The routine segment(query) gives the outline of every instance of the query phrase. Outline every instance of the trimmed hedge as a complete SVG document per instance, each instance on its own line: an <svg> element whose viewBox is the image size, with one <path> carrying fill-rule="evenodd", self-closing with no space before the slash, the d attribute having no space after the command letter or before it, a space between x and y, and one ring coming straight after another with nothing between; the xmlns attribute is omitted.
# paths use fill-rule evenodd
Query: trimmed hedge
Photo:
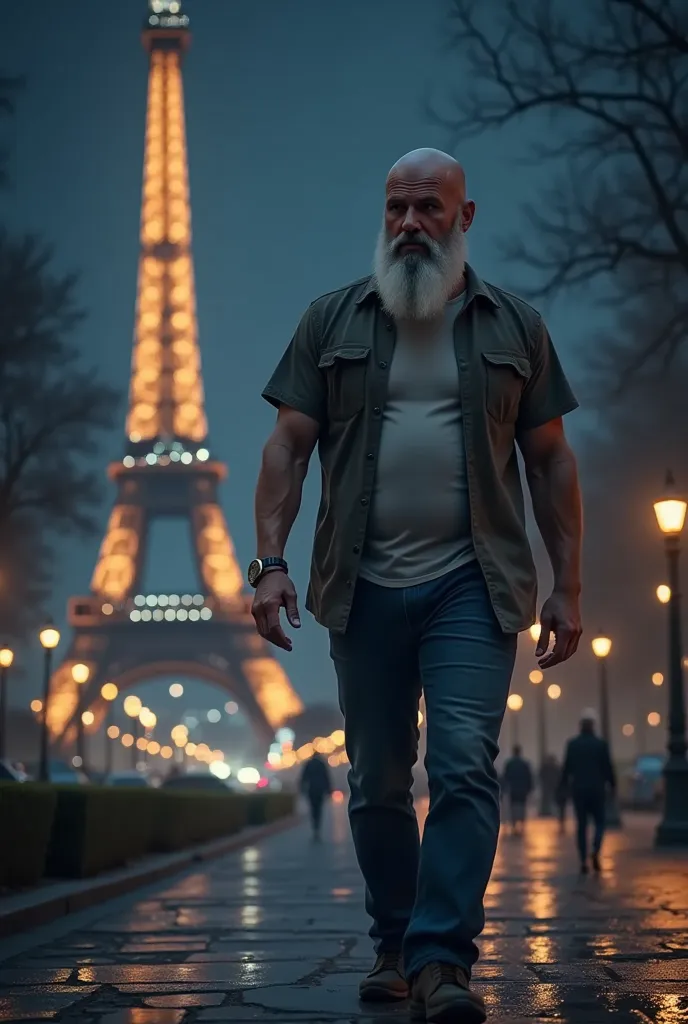
<svg viewBox="0 0 688 1024"><path fill-rule="evenodd" d="M11 782L0 784L0 886L19 887L34 885L43 877L56 807L56 795L54 787L40 784Z"/></svg>
<svg viewBox="0 0 688 1024"><path fill-rule="evenodd" d="M247 825L257 826L271 823L294 812L295 799L293 794L281 792L255 792L243 798L247 801Z"/></svg>
<svg viewBox="0 0 688 1024"><path fill-rule="evenodd" d="M167 792L162 790L156 793L156 805L152 810L154 815L150 849L159 852L167 852L179 850L189 845L231 835L240 831L248 822L246 797L213 792L201 793L195 790Z"/></svg>
<svg viewBox="0 0 688 1024"><path fill-rule="evenodd" d="M240 794L176 790L172 791L119 787L89 786L43 787L55 793L55 812L45 872L48 877L83 878L117 867L148 853L177 851L194 844L235 834L247 825L267 824L294 812L295 798L292 794L270 793ZM27 788L27 784L12 784L19 797Z"/></svg>

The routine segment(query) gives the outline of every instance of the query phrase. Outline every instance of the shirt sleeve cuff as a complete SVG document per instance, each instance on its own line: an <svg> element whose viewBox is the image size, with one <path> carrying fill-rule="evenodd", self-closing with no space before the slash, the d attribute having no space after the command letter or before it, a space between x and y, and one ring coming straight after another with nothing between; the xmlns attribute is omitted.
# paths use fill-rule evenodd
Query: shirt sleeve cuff
<svg viewBox="0 0 688 1024"><path fill-rule="evenodd" d="M567 401L559 404L548 409L538 410L537 415L524 420L519 420L517 427L519 433L541 427L547 423L560 418L579 408L579 403L573 396Z"/></svg>
<svg viewBox="0 0 688 1024"><path fill-rule="evenodd" d="M287 393L273 386L269 385L261 392L263 398L270 404L279 409L282 405L292 408L319 423L321 423L322 418L320 410L316 409L314 405L306 400L302 397Z"/></svg>

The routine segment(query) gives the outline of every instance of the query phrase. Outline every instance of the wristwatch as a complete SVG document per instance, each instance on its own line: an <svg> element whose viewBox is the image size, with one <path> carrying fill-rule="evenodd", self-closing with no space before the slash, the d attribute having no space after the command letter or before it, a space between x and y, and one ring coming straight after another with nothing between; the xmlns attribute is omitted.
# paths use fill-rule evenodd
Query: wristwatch
<svg viewBox="0 0 688 1024"><path fill-rule="evenodd" d="M263 559L257 558L251 561L248 568L247 575L249 585L255 588L265 573L269 569L278 569L288 574L288 564L282 557L272 556Z"/></svg>

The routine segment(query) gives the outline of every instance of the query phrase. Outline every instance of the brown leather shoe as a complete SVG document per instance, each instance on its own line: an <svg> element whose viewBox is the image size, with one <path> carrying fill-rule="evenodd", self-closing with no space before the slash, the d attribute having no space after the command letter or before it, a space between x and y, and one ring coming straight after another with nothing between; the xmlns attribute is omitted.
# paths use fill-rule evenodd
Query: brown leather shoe
<svg viewBox="0 0 688 1024"><path fill-rule="evenodd" d="M360 1000L368 1002L380 1002L403 1001L409 997L409 986L404 974L402 955L400 951L386 951L379 954L373 969L361 983L359 989Z"/></svg>
<svg viewBox="0 0 688 1024"><path fill-rule="evenodd" d="M413 980L412 990L411 1019L415 1021L426 1021L430 1024L482 1024L486 1019L486 1012L483 999L470 989L468 975L464 969L455 965L440 963L430 963Z"/></svg>

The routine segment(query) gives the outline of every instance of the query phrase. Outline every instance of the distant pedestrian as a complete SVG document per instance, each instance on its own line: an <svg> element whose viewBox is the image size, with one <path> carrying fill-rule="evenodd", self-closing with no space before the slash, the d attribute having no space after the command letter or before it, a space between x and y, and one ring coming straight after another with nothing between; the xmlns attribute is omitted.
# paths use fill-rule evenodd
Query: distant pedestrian
<svg viewBox="0 0 688 1024"><path fill-rule="evenodd" d="M560 831L564 833L566 826L566 819L567 807L570 797L568 786L560 779L556 789L555 800L556 800Z"/></svg>
<svg viewBox="0 0 688 1024"><path fill-rule="evenodd" d="M502 779L502 786L509 800L511 829L513 834L522 833L526 815L526 805L533 788L533 777L530 765L522 755L522 748L518 745L513 748L512 756L506 763Z"/></svg>
<svg viewBox="0 0 688 1024"><path fill-rule="evenodd" d="M332 788L329 769L326 763L318 753L314 753L312 757L305 763L301 774L300 789L309 805L313 835L316 840L320 838L323 810L326 799L331 796Z"/></svg>
<svg viewBox="0 0 688 1024"><path fill-rule="evenodd" d="M561 773L561 767L556 758L550 754L545 757L540 769L539 775L539 779L541 799L541 813L545 816L551 815L557 802L557 791Z"/></svg>
<svg viewBox="0 0 688 1024"><path fill-rule="evenodd" d="M592 865L595 872L600 872L600 855L605 829L605 811L608 792L614 793L616 786L616 779L607 742L595 734L596 714L593 709L586 709L581 716L579 735L569 741L562 771L561 785L571 794L577 821L577 840L582 874L588 874L588 823L591 818L594 825L594 833L592 849Z"/></svg>

